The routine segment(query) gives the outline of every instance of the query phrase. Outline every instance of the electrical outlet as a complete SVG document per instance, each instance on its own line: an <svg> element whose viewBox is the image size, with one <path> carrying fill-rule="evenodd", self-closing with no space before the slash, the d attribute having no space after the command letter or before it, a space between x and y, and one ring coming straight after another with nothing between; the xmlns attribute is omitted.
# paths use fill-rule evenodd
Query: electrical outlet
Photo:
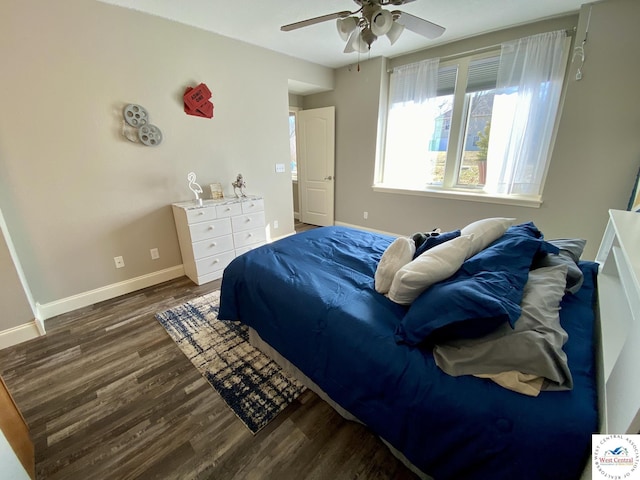
<svg viewBox="0 0 640 480"><path fill-rule="evenodd" d="M285 171L285 164L283 163L279 163L275 164L275 169L276 173L284 173Z"/></svg>
<svg viewBox="0 0 640 480"><path fill-rule="evenodd" d="M368 219L368 212L366 211L363 212L363 217L365 220Z"/></svg>
<svg viewBox="0 0 640 480"><path fill-rule="evenodd" d="M114 257L114 260L116 268L123 268L125 265L124 261L122 256L118 256Z"/></svg>
<svg viewBox="0 0 640 480"><path fill-rule="evenodd" d="M278 229L279 228L279 224L278 220L274 220L273 223L273 227L274 229Z"/></svg>
<svg viewBox="0 0 640 480"><path fill-rule="evenodd" d="M151 259L155 260L160 258L158 257L160 257L158 248L151 248L150 251Z"/></svg>

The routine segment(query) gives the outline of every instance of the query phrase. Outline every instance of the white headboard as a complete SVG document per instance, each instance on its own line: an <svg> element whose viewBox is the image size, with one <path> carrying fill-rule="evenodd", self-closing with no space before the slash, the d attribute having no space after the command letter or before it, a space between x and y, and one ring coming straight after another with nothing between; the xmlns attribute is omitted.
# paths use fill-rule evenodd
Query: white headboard
<svg viewBox="0 0 640 480"><path fill-rule="evenodd" d="M640 357L640 213L616 210L609 210L610 218L595 261L601 265L598 277L599 329L601 350L597 353L601 356L599 363L599 405L601 420L600 433L622 434L626 433L633 434L640 433L640 383L639 379Z"/></svg>

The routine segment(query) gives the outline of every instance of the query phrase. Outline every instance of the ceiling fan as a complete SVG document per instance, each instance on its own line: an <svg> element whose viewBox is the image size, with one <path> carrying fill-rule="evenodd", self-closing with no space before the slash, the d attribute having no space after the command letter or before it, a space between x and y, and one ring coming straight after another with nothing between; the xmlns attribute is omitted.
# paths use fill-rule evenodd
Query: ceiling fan
<svg viewBox="0 0 640 480"><path fill-rule="evenodd" d="M380 36L386 35L392 45L396 42L405 28L430 39L436 38L444 33L445 28L439 25L399 10L386 10L381 7L390 6L400 6L416 0L353 0L360 8L354 11L342 11L316 17L282 26L281 31L290 31L327 21L337 19L337 26L340 37L346 41L345 53L356 52L366 53L371 48L371 44Z"/></svg>

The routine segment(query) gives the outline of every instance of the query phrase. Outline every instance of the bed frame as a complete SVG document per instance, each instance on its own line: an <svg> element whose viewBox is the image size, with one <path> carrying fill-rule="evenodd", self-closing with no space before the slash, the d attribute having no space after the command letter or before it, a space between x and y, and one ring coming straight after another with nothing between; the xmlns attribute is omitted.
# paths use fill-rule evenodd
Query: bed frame
<svg viewBox="0 0 640 480"><path fill-rule="evenodd" d="M595 261L600 264L598 279L598 300L596 320L597 372L600 421L600 433L631 434L640 433L640 385L637 381L637 374L640 358L640 213L633 212L609 210L610 218ZM349 420L358 421L354 416L334 402L327 394L284 357L261 338L257 332L250 328L250 342L280 364L284 369L330 404L336 411ZM422 479L431 478L409 462L403 454L387 443L393 454ZM592 478L590 460L581 476L584 480Z"/></svg>

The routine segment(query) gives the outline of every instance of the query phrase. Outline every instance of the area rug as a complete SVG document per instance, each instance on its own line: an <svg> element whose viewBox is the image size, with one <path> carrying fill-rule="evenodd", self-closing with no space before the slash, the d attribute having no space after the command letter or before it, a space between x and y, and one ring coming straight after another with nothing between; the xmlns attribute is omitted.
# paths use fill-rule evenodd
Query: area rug
<svg viewBox="0 0 640 480"><path fill-rule="evenodd" d="M238 322L217 319L219 306L219 290L160 313L155 316L186 356L220 395L236 415L252 433L256 433L265 426L304 391L305 387L287 375L274 361L248 343L248 328Z"/></svg>

